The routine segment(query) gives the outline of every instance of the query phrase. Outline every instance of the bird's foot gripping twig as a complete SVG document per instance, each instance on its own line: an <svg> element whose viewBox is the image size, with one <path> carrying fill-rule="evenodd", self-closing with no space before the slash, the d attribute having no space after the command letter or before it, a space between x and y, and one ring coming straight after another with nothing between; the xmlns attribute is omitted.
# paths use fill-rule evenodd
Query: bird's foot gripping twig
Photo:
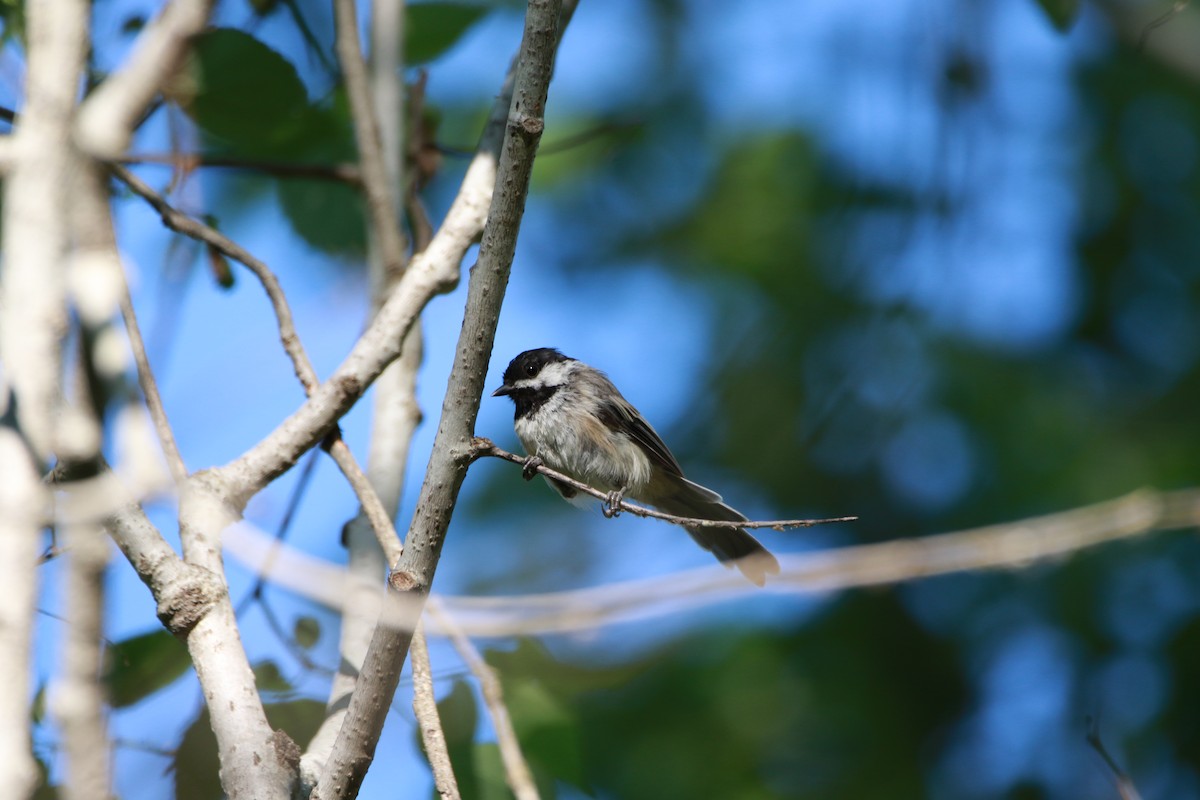
<svg viewBox="0 0 1200 800"><path fill-rule="evenodd" d="M522 470L522 477L527 481L532 480L538 473L538 468L544 465L543 460L536 455L532 455L527 457L523 463Z"/></svg>
<svg viewBox="0 0 1200 800"><path fill-rule="evenodd" d="M624 493L624 489L618 489L609 492L602 505L602 513L607 518L613 518L617 516L621 513Z"/></svg>

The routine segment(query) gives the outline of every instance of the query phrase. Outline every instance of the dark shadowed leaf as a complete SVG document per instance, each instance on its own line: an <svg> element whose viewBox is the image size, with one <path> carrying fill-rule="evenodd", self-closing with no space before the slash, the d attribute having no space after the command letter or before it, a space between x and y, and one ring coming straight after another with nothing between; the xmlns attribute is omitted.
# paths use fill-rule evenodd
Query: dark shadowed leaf
<svg viewBox="0 0 1200 800"><path fill-rule="evenodd" d="M261 691L281 693L293 691L293 685L284 677L279 668L273 661L262 661L253 666L257 686Z"/></svg>
<svg viewBox="0 0 1200 800"><path fill-rule="evenodd" d="M488 13L489 8L459 3L428 3L407 6L405 27L404 56L407 64L414 65L432 61L450 49L468 29Z"/></svg>
<svg viewBox="0 0 1200 800"><path fill-rule="evenodd" d="M203 708L184 734L177 751L174 762L176 800L219 800L224 796L219 781L219 762L217 746L211 727L207 708ZM265 707L268 721L274 729L285 731L300 748L304 748L315 733L325 716L325 705L319 701L304 699L284 703L270 704Z"/></svg>
<svg viewBox="0 0 1200 800"><path fill-rule="evenodd" d="M297 618L294 624L293 637L296 643L301 647L307 649L312 648L319 641L320 635L320 626L318 620L314 617L305 615Z"/></svg>
<svg viewBox="0 0 1200 800"><path fill-rule="evenodd" d="M366 252L365 225L360 194L356 188L329 180L310 179L277 181L276 189L280 204L293 228L308 244L320 250L341 255L360 256ZM357 156L347 103L343 92L337 92L329 105L314 109L308 116L304 136L295 143L294 156L300 163L329 164L355 161Z"/></svg>
<svg viewBox="0 0 1200 800"><path fill-rule="evenodd" d="M206 132L240 152L279 156L280 150L299 138L306 130L310 111L306 89L292 64L277 52L248 34L234 29L218 28L207 32L197 38L185 65L166 88L165 94L180 105Z"/></svg>
<svg viewBox="0 0 1200 800"><path fill-rule="evenodd" d="M1069 30L1077 18L1080 10L1080 0L1037 0L1039 5L1055 28L1061 32Z"/></svg>
<svg viewBox="0 0 1200 800"><path fill-rule="evenodd" d="M46 706L46 684L40 684L31 704L31 720L34 725L40 725L45 718Z"/></svg>
<svg viewBox="0 0 1200 800"><path fill-rule="evenodd" d="M119 708L131 705L167 686L190 669L191 662L185 647L168 632L160 629L124 640L109 648L107 655L108 662L105 675L110 701L113 707Z"/></svg>
<svg viewBox="0 0 1200 800"><path fill-rule="evenodd" d="M207 709L203 708L191 725L186 730L177 750L173 765L175 776L175 800L219 800L224 796L219 779L219 759L216 741L211 728Z"/></svg>

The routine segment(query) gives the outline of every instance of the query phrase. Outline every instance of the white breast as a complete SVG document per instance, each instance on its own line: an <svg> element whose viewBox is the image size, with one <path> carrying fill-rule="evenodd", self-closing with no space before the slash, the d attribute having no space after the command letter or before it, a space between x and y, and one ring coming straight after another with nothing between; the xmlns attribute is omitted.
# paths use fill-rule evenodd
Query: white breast
<svg viewBox="0 0 1200 800"><path fill-rule="evenodd" d="M593 415L575 410L581 405L565 390L560 390L535 412L515 421L515 430L528 454L538 456L549 466L602 491L624 490L630 498L635 498L651 478L651 463L643 450L622 433L615 432L605 426Z"/></svg>

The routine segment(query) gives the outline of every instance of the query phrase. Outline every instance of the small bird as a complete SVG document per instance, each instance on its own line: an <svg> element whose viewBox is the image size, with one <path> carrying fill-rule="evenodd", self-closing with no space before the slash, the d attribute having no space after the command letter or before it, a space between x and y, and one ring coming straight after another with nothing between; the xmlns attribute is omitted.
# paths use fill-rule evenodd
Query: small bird
<svg viewBox="0 0 1200 800"><path fill-rule="evenodd" d="M606 516L616 512L624 495L678 517L722 521L747 521L746 517L722 502L718 494L687 479L675 457L647 421L603 373L550 347L525 351L511 361L494 396L508 396L515 404L514 428L529 456L523 474L530 480L540 463L610 495L605 505ZM684 526L696 543L727 565L736 565L745 577L762 587L768 574L779 574L778 560L744 529ZM574 504L586 506L591 499L570 486L547 476L547 481L563 497Z"/></svg>

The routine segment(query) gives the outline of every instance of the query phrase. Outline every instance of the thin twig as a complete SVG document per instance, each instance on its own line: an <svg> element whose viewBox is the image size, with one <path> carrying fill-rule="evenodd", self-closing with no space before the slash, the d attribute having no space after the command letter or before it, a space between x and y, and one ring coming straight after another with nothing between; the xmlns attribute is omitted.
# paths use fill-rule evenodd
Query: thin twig
<svg viewBox="0 0 1200 800"><path fill-rule="evenodd" d="M518 800L539 800L539 793L523 754L504 699L502 685L495 671L486 662L471 640L456 623L452 615L444 609L438 598L430 597L427 603L426 608L430 616L448 637L468 668L479 682L482 695L491 717L509 786Z"/></svg>
<svg viewBox="0 0 1200 800"><path fill-rule="evenodd" d="M426 638L419 625L414 633L411 648L413 683L413 710L419 726L427 757L430 763L437 793L446 800L457 800L460 795L450 758L434 695L432 673Z"/></svg>
<svg viewBox="0 0 1200 800"><path fill-rule="evenodd" d="M134 358L139 384L174 481L178 486L187 478L188 472L175 438L151 367L125 275L121 270L120 275L121 291L120 308L128 339Z"/></svg>
<svg viewBox="0 0 1200 800"><path fill-rule="evenodd" d="M368 477L358 465L348 447L339 435L330 442L328 451L359 498L362 510L374 530L389 569L395 565L403 551L403 545L389 513Z"/></svg>
<svg viewBox="0 0 1200 800"><path fill-rule="evenodd" d="M792 528L810 527L822 524L856 521L858 516L848 516L831 518L760 521L718 521L676 516L621 500L616 510L628 512L637 516L661 520L690 527L704 527L734 529L771 529L780 531ZM529 466L538 472L607 503L609 499L609 493L599 490L544 465L535 462ZM471 444L477 457L493 457L523 465L528 464L528 459L502 449L486 438L476 437Z"/></svg>
<svg viewBox="0 0 1200 800"><path fill-rule="evenodd" d="M336 38L335 45L345 81L361 168L362 188L386 273L398 273L404 268L406 248L400 228L395 196L389 186L389 171L384 157L378 118L375 112L366 65L361 50L355 0L334 0Z"/></svg>
<svg viewBox="0 0 1200 800"><path fill-rule="evenodd" d="M1168 23L1177 16L1190 4L1190 0L1176 0L1171 8L1161 15L1144 26L1140 34L1137 43L1137 50L1140 52L1144 50L1147 41L1151 33L1156 29Z"/></svg>
<svg viewBox="0 0 1200 800"><path fill-rule="evenodd" d="M290 494L282 517L276 529L274 537L276 544L269 553L264 565L268 567L273 564L280 551L280 546L286 537L299 505L307 490L316 464L317 456L315 450L305 463ZM267 582L260 573L252 588L235 607L235 613L239 618L250 604L262 598Z"/></svg>
<svg viewBox="0 0 1200 800"><path fill-rule="evenodd" d="M1098 721L1090 716L1087 721L1088 729L1085 738L1086 742L1095 750L1111 774L1117 791L1123 800L1141 800L1141 796L1132 780L1126 772L1122 770L1104 744L1100 735Z"/></svg>
<svg viewBox="0 0 1200 800"><path fill-rule="evenodd" d="M235 169L256 172L287 179L317 179L338 182L357 187L362 181L360 168L354 163L311 164L253 159L197 153L140 153L125 156L119 159L119 163L126 165L146 164L167 166L188 171L198 168Z"/></svg>
<svg viewBox="0 0 1200 800"><path fill-rule="evenodd" d="M111 167L113 174L139 196L148 202L160 215L164 224L172 230L210 245L225 255L243 264L259 279L273 307L282 344L292 361L296 374L308 394L318 383L317 376L299 340L291 311L278 279L270 268L228 237L211 227L174 208L162 195L155 191L131 171L114 163Z"/></svg>

